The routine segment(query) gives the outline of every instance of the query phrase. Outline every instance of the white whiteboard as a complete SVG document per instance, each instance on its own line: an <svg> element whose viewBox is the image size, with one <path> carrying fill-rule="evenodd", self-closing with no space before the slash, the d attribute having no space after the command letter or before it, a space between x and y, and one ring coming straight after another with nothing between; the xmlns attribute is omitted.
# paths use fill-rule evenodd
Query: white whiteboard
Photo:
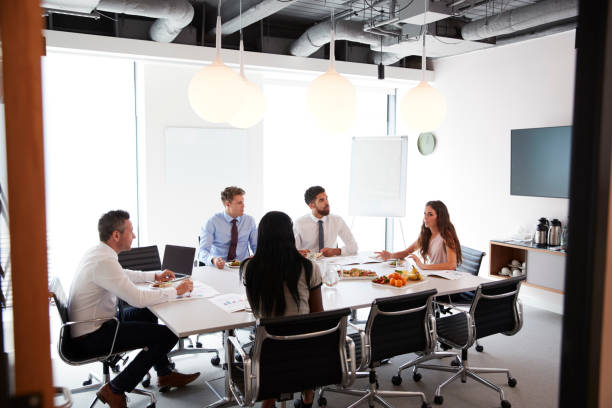
<svg viewBox="0 0 612 408"><path fill-rule="evenodd" d="M226 128L192 128L166 127L165 132L165 172L167 185L185 185L197 188L207 187L218 189L230 185L244 185L248 169L249 160L247 131L242 129ZM202 182L210 179L215 181L211 184Z"/></svg>
<svg viewBox="0 0 612 408"><path fill-rule="evenodd" d="M349 199L349 215L354 216L405 217L406 200L407 155L408 137L367 137L353 138L352 150L350 188Z"/></svg>

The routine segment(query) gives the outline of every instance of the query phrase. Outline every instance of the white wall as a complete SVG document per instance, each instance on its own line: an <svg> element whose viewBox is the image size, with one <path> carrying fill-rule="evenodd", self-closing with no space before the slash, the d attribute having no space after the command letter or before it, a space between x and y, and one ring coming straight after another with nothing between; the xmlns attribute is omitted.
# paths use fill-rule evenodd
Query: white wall
<svg viewBox="0 0 612 408"><path fill-rule="evenodd" d="M489 252L489 240L509 237L520 225L534 230L539 217L558 218L565 223L568 213L568 199L510 196L510 129L570 125L572 121L575 58L574 31L443 59L435 60L436 88L445 94L448 110L446 121L436 133L437 147L433 154L421 157L416 147L416 135L410 134L408 170L408 190L411 195L408 201L407 216L403 221L408 244L417 237L422 217L424 202L439 199L446 203L462 244ZM484 259L480 274L485 276L489 273L489 256ZM401 240L396 239L395 248L402 247Z"/></svg>
<svg viewBox="0 0 612 408"><path fill-rule="evenodd" d="M213 214L223 210L219 192L226 186L223 182L224 168L218 168L213 171L203 170L199 177L200 181L190 185L169 182L165 175L166 145L164 132L166 127L227 128L227 124L220 126L203 121L192 110L187 99L187 88L190 80L200 67L186 65L144 62L137 64L137 92L139 149L141 153L139 160L139 202L141 213L140 245L157 244L162 252L165 244L196 246L201 225ZM257 222L263 214L262 157L262 124L248 130L249 171L238 185L246 190L245 201L245 212L255 217ZM227 166L232 166L231 151L204 153L201 158L202 168L206 169L207 155L223 155L227 157ZM249 79L258 82L257 78L247 74ZM193 175L185 175L191 179Z"/></svg>

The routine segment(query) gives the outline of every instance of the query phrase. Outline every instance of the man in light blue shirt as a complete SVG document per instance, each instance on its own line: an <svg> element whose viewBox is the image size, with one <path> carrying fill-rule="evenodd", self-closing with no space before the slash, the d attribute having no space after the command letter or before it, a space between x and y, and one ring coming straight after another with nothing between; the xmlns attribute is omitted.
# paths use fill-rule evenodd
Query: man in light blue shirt
<svg viewBox="0 0 612 408"><path fill-rule="evenodd" d="M243 260L250 256L249 249L254 253L257 246L257 227L255 221L251 216L244 214L244 190L238 187L231 186L224 189L221 193L221 200L225 207L225 211L216 214L208 220L201 230L198 260L208 265L215 265L218 269L223 269L226 261Z"/></svg>

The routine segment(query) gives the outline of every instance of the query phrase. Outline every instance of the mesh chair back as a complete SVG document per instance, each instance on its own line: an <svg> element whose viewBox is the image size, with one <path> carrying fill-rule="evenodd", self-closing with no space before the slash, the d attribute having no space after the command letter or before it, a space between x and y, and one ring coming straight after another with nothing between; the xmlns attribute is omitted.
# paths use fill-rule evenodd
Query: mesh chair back
<svg viewBox="0 0 612 408"><path fill-rule="evenodd" d="M67 298L65 294L59 278L53 277L51 282L49 286L49 291L53 298L57 309L63 324L69 321L68 313Z"/></svg>
<svg viewBox="0 0 612 408"><path fill-rule="evenodd" d="M188 275L192 275L193 262L196 249L192 247L188 247L172 245L166 245L164 251L163 263L161 268L162 270L169 269L177 273Z"/></svg>
<svg viewBox="0 0 612 408"><path fill-rule="evenodd" d="M429 351L434 345L430 328L430 321L433 297L437 294L437 290L433 289L427 291L411 294L378 299L373 302L369 317L366 326L366 334L370 339L371 352L370 365L377 363L384 359L416 351ZM397 312L394 314L384 314L390 312Z"/></svg>
<svg viewBox="0 0 612 408"><path fill-rule="evenodd" d="M121 266L126 269L146 271L159 270L161 269L161 265L159 253L157 246L153 245L154 246L139 247L133 248L128 251L121 252L118 256L118 260Z"/></svg>
<svg viewBox="0 0 612 408"><path fill-rule="evenodd" d="M461 246L462 263L457 266L457 270L459 271L471 273L471 274L476 276L478 275L482 260L486 253L475 249L464 246Z"/></svg>
<svg viewBox="0 0 612 408"><path fill-rule="evenodd" d="M474 319L476 328L476 339L499 333L513 334L520 329L522 322L518 306L518 295L521 283L527 278L524 276L520 276L499 281L482 284L478 287L470 312Z"/></svg>
<svg viewBox="0 0 612 408"><path fill-rule="evenodd" d="M347 318L351 310L347 308L333 311L261 320L258 325L253 353L254 369L257 374L259 387L257 393L257 400L279 398L283 394L298 392L326 385L343 383L343 355ZM290 336L301 336L305 338L292 339Z"/></svg>

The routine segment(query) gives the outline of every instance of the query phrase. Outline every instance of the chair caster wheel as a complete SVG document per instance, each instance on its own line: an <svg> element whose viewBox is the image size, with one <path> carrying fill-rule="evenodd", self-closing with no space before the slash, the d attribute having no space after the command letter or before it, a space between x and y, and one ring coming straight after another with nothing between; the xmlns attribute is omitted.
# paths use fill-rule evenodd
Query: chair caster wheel
<svg viewBox="0 0 612 408"><path fill-rule="evenodd" d="M166 386L159 388L159 392L162 393L168 392L170 389L170 387L169 386Z"/></svg>
<svg viewBox="0 0 612 408"><path fill-rule="evenodd" d="M197 343L196 341L196 346L197 348L201 348L203 347L202 343L198 341Z"/></svg>
<svg viewBox="0 0 612 408"><path fill-rule="evenodd" d="M318 403L319 407L322 407L327 406L327 399L325 397L321 397L318 399Z"/></svg>
<svg viewBox="0 0 612 408"><path fill-rule="evenodd" d="M92 384L92 379L89 379L82 382L83 387L84 386L87 386Z"/></svg>
<svg viewBox="0 0 612 408"><path fill-rule="evenodd" d="M501 403L501 407L504 408L511 408L511 404L510 402L506 400L502 400Z"/></svg>
<svg viewBox="0 0 612 408"><path fill-rule="evenodd" d="M444 399L443 400L443 396L439 395L439 396L437 395L435 396L434 397L434 403L438 405L442 404Z"/></svg>
<svg viewBox="0 0 612 408"><path fill-rule="evenodd" d="M456 367L460 365L459 361L456 359L455 359L451 362L451 366L452 366Z"/></svg>
<svg viewBox="0 0 612 408"><path fill-rule="evenodd" d="M517 381L514 377L510 377L508 380L508 385L511 387L515 387L517 385Z"/></svg>
<svg viewBox="0 0 612 408"><path fill-rule="evenodd" d="M482 345L476 345L475 349L477 350L475 351L482 352L483 352L484 348Z"/></svg>
<svg viewBox="0 0 612 408"><path fill-rule="evenodd" d="M431 408L431 405L425 402L423 402L421 406L421 408Z"/></svg>
<svg viewBox="0 0 612 408"><path fill-rule="evenodd" d="M402 379L400 375L394 375L391 380L393 385L397 386L401 385L402 381Z"/></svg>
<svg viewBox="0 0 612 408"><path fill-rule="evenodd" d="M110 367L112 368L111 369L114 374L115 372L115 374L120 372L120 369L118 365L114 365Z"/></svg>
<svg viewBox="0 0 612 408"><path fill-rule="evenodd" d="M413 379L415 382L419 382L421 380L422 376L420 373L416 372L414 373L413 374Z"/></svg>
<svg viewBox="0 0 612 408"><path fill-rule="evenodd" d="M219 366L220 364L220 357L218 356L214 356L216 357L212 357L210 361L213 366Z"/></svg>
<svg viewBox="0 0 612 408"><path fill-rule="evenodd" d="M146 388L150 387L151 383L150 378L148 379L146 379L141 382L142 386Z"/></svg>
<svg viewBox="0 0 612 408"><path fill-rule="evenodd" d="M148 407L145 408L155 408L156 406L156 404L154 403L152 403L146 406Z"/></svg>

